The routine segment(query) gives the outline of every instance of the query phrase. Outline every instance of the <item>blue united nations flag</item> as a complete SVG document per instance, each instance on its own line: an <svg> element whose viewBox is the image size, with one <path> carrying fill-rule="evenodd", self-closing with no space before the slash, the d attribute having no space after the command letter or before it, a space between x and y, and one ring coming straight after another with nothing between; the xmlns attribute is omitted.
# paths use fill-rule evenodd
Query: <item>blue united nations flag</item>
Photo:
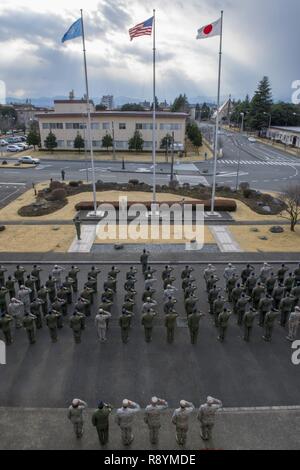
<svg viewBox="0 0 300 470"><path fill-rule="evenodd" d="M62 39L62 43L63 43L68 40L69 40L82 36L82 22L81 18L74 22L68 30L64 35Z"/></svg>

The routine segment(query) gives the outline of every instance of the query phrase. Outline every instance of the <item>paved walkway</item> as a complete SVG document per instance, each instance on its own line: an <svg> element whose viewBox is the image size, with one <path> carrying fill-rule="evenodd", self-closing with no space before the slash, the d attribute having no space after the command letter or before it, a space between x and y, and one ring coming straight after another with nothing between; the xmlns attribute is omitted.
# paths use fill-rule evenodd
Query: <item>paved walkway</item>
<svg viewBox="0 0 300 470"><path fill-rule="evenodd" d="M228 230L226 226L209 226L209 228L213 235L216 241L221 252L241 252L243 251L240 247L239 245Z"/></svg>
<svg viewBox="0 0 300 470"><path fill-rule="evenodd" d="M233 410L229 409L219 412L217 417L212 440L205 444L200 437L200 430L195 411L190 418L190 426L187 443L185 449L197 451L206 449L225 450L300 450L300 410L297 406L295 409L270 410L264 409ZM0 450L6 450L45 449L49 450L64 449L72 450L79 449L101 449L98 441L97 434L91 423L92 410L86 410L85 417L84 435L82 439L76 439L73 433L72 426L66 416L66 409L26 408L0 408ZM177 450L183 450L176 444L174 427L171 423L172 410L167 410L162 416L162 425L160 433L160 441L158 446L153 446L149 444L148 430L144 422L142 413L138 413L135 417L134 426L135 439L129 448L125 448L121 443L120 430L114 421L114 411L110 420L110 440L108 445L102 449L107 450Z"/></svg>
<svg viewBox="0 0 300 470"><path fill-rule="evenodd" d="M75 237L68 251L70 253L88 253L90 252L94 242L96 234L97 225L83 225L81 229L81 240L79 240Z"/></svg>

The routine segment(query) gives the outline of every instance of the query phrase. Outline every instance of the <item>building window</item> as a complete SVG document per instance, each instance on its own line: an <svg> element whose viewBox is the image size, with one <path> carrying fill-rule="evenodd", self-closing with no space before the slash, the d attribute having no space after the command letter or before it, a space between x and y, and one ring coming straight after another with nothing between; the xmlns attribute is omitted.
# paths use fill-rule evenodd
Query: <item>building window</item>
<svg viewBox="0 0 300 470"><path fill-rule="evenodd" d="M126 123L119 123L119 130L126 130Z"/></svg>
<svg viewBox="0 0 300 470"><path fill-rule="evenodd" d="M115 145L116 149L118 149L127 150L128 148L128 142L126 141L115 141Z"/></svg>
<svg viewBox="0 0 300 470"><path fill-rule="evenodd" d="M85 123L66 123L66 129L72 129L77 130L82 129L86 129L86 127L87 127Z"/></svg>
<svg viewBox="0 0 300 470"><path fill-rule="evenodd" d="M99 123L93 122L95 123L91 123L91 129L94 130L99 130L100 126Z"/></svg>
<svg viewBox="0 0 300 470"><path fill-rule="evenodd" d="M153 124L151 123L136 123L136 130L152 130L153 128ZM157 130L157 126L156 124L156 128Z"/></svg>
<svg viewBox="0 0 300 470"><path fill-rule="evenodd" d="M74 140L67 140L67 147L70 148L74 148Z"/></svg>
<svg viewBox="0 0 300 470"><path fill-rule="evenodd" d="M63 148L64 146L64 140L57 140L57 147Z"/></svg>
<svg viewBox="0 0 300 470"><path fill-rule="evenodd" d="M59 129L63 129L63 123L50 123L50 130Z"/></svg>
<svg viewBox="0 0 300 470"><path fill-rule="evenodd" d="M93 147L99 148L102 147L102 141L98 140L93 140L92 143Z"/></svg>
<svg viewBox="0 0 300 470"><path fill-rule="evenodd" d="M50 128L49 123L43 123L42 126L43 129L49 129Z"/></svg>
<svg viewBox="0 0 300 470"><path fill-rule="evenodd" d="M102 129L105 130L109 130L110 128L110 123L109 122L106 122L102 123Z"/></svg>
<svg viewBox="0 0 300 470"><path fill-rule="evenodd" d="M169 124L161 123L160 126L160 130L173 131L181 130L182 126L181 124Z"/></svg>

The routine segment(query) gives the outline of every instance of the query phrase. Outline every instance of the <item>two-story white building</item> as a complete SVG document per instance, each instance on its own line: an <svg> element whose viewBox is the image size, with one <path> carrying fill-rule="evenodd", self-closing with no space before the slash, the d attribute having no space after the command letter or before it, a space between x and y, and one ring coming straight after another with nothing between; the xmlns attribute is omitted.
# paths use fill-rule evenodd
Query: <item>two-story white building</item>
<svg viewBox="0 0 300 470"><path fill-rule="evenodd" d="M143 151L152 151L152 111L129 111L96 111L93 103L91 100L91 122L92 144L94 150L102 150L102 139L106 134L110 134L114 139L116 150L128 150L128 141L134 134L137 129L140 132L144 141ZM50 131L54 133L57 139L58 149L70 149L74 148L74 140L79 133L84 139L88 148L87 119L87 106L85 100L56 100L54 103L54 110L47 112L36 114L40 129L42 148L46 148L44 142ZM187 114L183 113L161 112L157 112L156 121L156 149L160 149L161 140L168 134L174 133L174 139L176 148L184 148L185 134Z"/></svg>

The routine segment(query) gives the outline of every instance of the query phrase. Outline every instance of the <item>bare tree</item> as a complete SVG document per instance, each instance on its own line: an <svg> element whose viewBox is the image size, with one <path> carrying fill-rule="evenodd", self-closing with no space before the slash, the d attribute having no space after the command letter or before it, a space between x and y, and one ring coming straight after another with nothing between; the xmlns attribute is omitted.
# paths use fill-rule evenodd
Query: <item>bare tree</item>
<svg viewBox="0 0 300 470"><path fill-rule="evenodd" d="M292 183L282 192L279 198L283 201L287 208L280 214L282 218L288 219L290 222L290 228L292 232L295 232L295 228L299 220L300 216L300 183Z"/></svg>

